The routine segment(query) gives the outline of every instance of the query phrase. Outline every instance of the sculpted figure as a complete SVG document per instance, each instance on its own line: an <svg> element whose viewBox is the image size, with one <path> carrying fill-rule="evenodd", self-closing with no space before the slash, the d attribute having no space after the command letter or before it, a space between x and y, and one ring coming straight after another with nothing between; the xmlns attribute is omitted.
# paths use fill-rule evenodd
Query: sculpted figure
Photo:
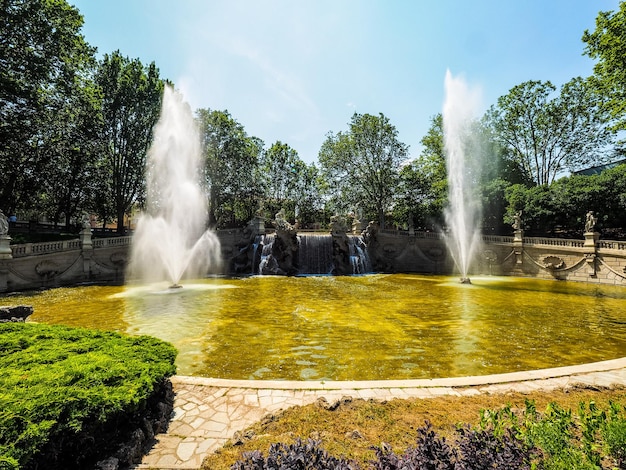
<svg viewBox="0 0 626 470"><path fill-rule="evenodd" d="M1 209L0 210L0 236L5 235L9 234L8 233L9 228L8 219L5 215Z"/></svg>
<svg viewBox="0 0 626 470"><path fill-rule="evenodd" d="M514 216L514 221L512 225L514 230L521 230L522 226L522 211L518 211Z"/></svg>
<svg viewBox="0 0 626 470"><path fill-rule="evenodd" d="M595 216L593 211L588 211L586 215L585 230L585 232L594 232L597 221L597 217Z"/></svg>

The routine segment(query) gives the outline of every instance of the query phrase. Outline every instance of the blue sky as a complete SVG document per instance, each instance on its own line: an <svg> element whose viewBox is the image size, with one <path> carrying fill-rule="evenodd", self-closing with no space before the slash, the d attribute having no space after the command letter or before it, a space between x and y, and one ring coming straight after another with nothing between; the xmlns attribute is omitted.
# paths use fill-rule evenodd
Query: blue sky
<svg viewBox="0 0 626 470"><path fill-rule="evenodd" d="M409 145L412 158L421 151L420 141L430 126L430 118L443 110L445 70L464 78L472 88L481 90L483 111L514 86L528 80L548 80L559 86L576 76L589 76L594 62L583 54L584 45L580 39L585 29L594 30L598 11L618 10L619 0L182 0L68 0L83 13L85 39L102 54L119 49L123 55L139 59L145 64L155 61L163 77L172 80L193 109L204 108L227 110L251 135L261 138L267 147L279 140L292 146L306 163L314 162L328 132L346 131L353 112L386 115L397 129L399 141Z"/></svg>

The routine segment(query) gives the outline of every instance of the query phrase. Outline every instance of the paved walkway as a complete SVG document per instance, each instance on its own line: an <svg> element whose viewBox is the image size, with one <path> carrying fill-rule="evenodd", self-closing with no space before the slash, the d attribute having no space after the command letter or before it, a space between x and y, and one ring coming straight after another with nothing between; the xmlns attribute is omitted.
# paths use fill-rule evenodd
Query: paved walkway
<svg viewBox="0 0 626 470"><path fill-rule="evenodd" d="M203 459L218 448L237 431L241 431L270 413L293 406L309 404L324 396L330 404L346 395L356 398L384 400L394 398L426 398L444 395L468 396L483 393L503 393L514 391L550 390L581 384L600 386L626 385L626 358L577 366L486 376L416 380L332 382L242 381L176 376L172 378L175 393L174 414L167 433L157 436L158 442L137 468L166 470L199 469Z"/></svg>

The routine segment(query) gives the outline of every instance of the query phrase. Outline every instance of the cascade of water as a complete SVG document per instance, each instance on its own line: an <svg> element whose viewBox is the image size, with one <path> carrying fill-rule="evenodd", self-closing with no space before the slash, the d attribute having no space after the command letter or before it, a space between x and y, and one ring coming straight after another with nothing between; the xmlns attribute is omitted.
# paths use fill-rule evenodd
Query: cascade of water
<svg viewBox="0 0 626 470"><path fill-rule="evenodd" d="M328 274L331 272L333 263L333 254L332 237L328 235L304 234L300 234L299 239L300 245L298 257L299 269L301 274Z"/></svg>
<svg viewBox="0 0 626 470"><path fill-rule="evenodd" d="M139 218L133 239L127 275L129 279L147 282L167 281L176 286L183 277L191 278L205 275L210 268L218 266L221 262L219 241L212 231L206 230L207 218L206 195L200 186L201 164L200 140L190 108L179 94L167 85L164 91L161 115L154 129L153 143L148 152L146 164L146 183L147 189L146 212Z"/></svg>
<svg viewBox="0 0 626 470"><path fill-rule="evenodd" d="M253 247L252 266L252 270L251 274L253 275L257 273L255 271L256 269L257 264L256 262L258 249L262 242L264 238L264 235L256 235L253 243Z"/></svg>
<svg viewBox="0 0 626 470"><path fill-rule="evenodd" d="M262 274L265 267L266 267L268 259L271 254L272 250L272 246L274 241L275 235L273 234L268 234L262 236L260 243L261 249L261 253L260 260L257 273Z"/></svg>
<svg viewBox="0 0 626 470"><path fill-rule="evenodd" d="M303 275L312 274L328 274L332 272L334 267L333 252L333 238L327 234L299 234L298 239L299 244L298 255L299 274ZM367 249L360 236L349 236L348 240L352 270L352 274L364 274L373 272ZM259 263L255 273L263 274L271 254L275 234L263 235L259 240L258 247L255 240L255 252L260 249Z"/></svg>
<svg viewBox="0 0 626 470"><path fill-rule="evenodd" d="M448 176L449 206L445 214L450 233L446 238L449 249L463 280L468 281L468 273L471 261L480 241L480 230L478 226L481 216L480 200L476 191L479 157L479 152L469 153L472 121L480 103L480 92L469 88L462 78L453 77L448 69L445 79L445 89L446 95L443 111L444 144Z"/></svg>
<svg viewBox="0 0 626 470"><path fill-rule="evenodd" d="M373 271L367 248L360 236L350 236L349 238L350 258L353 274L364 274L373 272Z"/></svg>

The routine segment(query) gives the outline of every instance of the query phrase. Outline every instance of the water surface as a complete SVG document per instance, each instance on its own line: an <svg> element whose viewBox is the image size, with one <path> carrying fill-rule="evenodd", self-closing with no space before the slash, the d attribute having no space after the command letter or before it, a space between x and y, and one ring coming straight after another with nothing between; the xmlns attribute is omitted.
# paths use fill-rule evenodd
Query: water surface
<svg viewBox="0 0 626 470"><path fill-rule="evenodd" d="M0 299L0 303L22 303L34 305L33 321L152 335L173 343L178 349L178 374L238 379L320 380L368 380L426 378L490 374L579 364L626 356L626 288L506 277L472 277L473 285L460 285L455 278L399 274L344 277L254 277L239 279L208 279L186 283L182 289L167 290L165 286L130 287L92 286L53 289L28 295Z"/></svg>

